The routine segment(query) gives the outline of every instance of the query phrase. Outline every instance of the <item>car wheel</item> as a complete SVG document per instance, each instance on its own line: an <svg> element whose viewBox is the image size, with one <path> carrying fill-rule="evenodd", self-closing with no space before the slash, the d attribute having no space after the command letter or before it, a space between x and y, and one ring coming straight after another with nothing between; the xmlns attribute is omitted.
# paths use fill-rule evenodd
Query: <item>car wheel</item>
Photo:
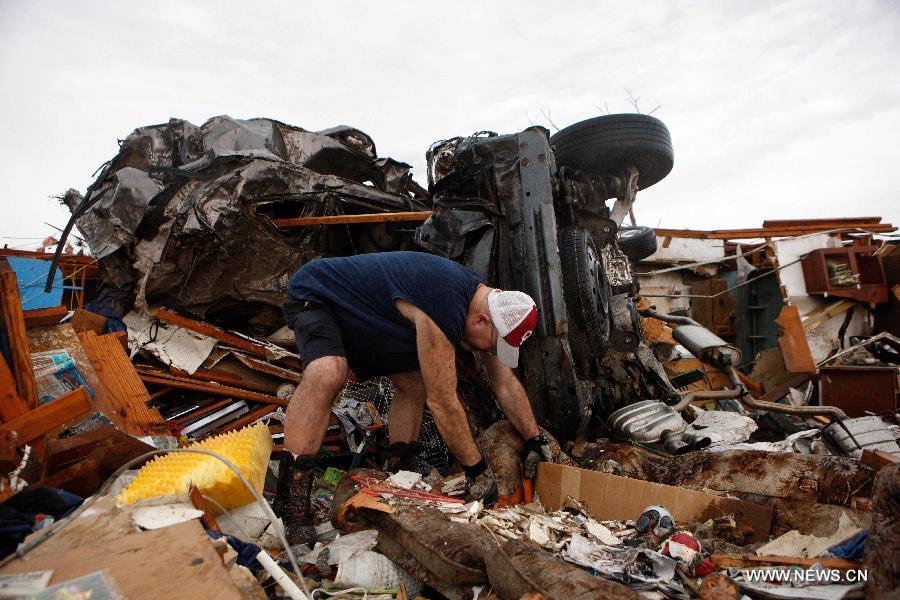
<svg viewBox="0 0 900 600"><path fill-rule="evenodd" d="M559 241L560 256L563 279L564 297L566 302L572 336L578 339L583 339L598 358L606 353L609 346L610 323L608 313L610 292L601 257L587 229L580 226L570 226L561 231Z"/></svg>
<svg viewBox="0 0 900 600"><path fill-rule="evenodd" d="M670 134L666 126L660 120L648 115L638 114L613 114L593 118L568 126L549 138L554 149L557 165L570 167L594 175L616 175L630 164L640 171L638 182L639 189L645 189L663 179L672 169L674 162L674 153Z"/></svg>
<svg viewBox="0 0 900 600"><path fill-rule="evenodd" d="M654 254L657 250L657 242L655 230L649 227L643 226L633 226L631 227L621 227L618 232L617 242L619 247L632 263L635 263Z"/></svg>

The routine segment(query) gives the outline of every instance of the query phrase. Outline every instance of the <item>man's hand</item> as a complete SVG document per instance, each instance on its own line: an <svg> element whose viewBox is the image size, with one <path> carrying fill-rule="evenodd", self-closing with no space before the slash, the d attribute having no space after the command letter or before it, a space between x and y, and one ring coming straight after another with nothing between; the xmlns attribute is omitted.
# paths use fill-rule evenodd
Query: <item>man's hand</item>
<svg viewBox="0 0 900 600"><path fill-rule="evenodd" d="M548 441L542 433L525 441L523 452L523 465L524 477L528 479L534 478L536 474L537 466L539 462L554 462L553 456Z"/></svg>
<svg viewBox="0 0 900 600"><path fill-rule="evenodd" d="M483 459L471 467L464 467L468 486L467 501L471 502L476 500L480 501L486 506L495 504L499 498L499 491L495 476L493 472Z"/></svg>

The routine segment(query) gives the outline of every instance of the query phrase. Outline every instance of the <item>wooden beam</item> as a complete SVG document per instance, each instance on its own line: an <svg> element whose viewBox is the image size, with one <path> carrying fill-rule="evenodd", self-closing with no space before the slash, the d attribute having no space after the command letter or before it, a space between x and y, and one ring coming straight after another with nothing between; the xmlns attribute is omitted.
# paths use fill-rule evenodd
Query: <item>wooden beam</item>
<svg viewBox="0 0 900 600"><path fill-rule="evenodd" d="M223 329L173 313L161 308L151 310L151 315L156 318L181 327L200 333L241 349L260 356L267 357L264 344L256 343L228 332Z"/></svg>
<svg viewBox="0 0 900 600"><path fill-rule="evenodd" d="M797 236L828 231L835 229L856 228L861 228L874 233L890 233L898 229L890 224L867 224L833 227L812 225L808 226L794 226L771 228L760 228L725 230L710 230L706 231L682 229L656 229L656 236L678 238L709 239L762 239L774 237L786 237Z"/></svg>
<svg viewBox="0 0 900 600"><path fill-rule="evenodd" d="M288 402L277 397L245 390L239 388L211 383L203 383L166 375L162 373L156 373L150 374L143 370L139 375L142 381L156 385L207 393L213 395L230 396L234 398L250 400L281 406L287 406Z"/></svg>
<svg viewBox="0 0 900 600"><path fill-rule="evenodd" d="M52 326L58 324L68 313L67 307L62 306L25 310L24 315L25 325L27 329L38 327Z"/></svg>
<svg viewBox="0 0 900 600"><path fill-rule="evenodd" d="M2 355L0 355L0 420L7 422L27 413L30 409L28 405L20 398L16 390L15 381L11 372Z"/></svg>
<svg viewBox="0 0 900 600"><path fill-rule="evenodd" d="M287 228L317 225L329 225L409 221L425 221L432 215L432 211L419 211L417 212L392 212L368 214L337 215L310 217L273 219L273 223L280 228Z"/></svg>
<svg viewBox="0 0 900 600"><path fill-rule="evenodd" d="M50 252L42 252L21 250L6 248L0 248L0 256L12 256L30 258L49 261L54 259L54 253ZM82 266L95 266L97 261L94 257L82 255L64 255L60 256L60 263L65 263L76 264Z"/></svg>
<svg viewBox="0 0 900 600"><path fill-rule="evenodd" d="M790 378L789 380L779 387L767 392L756 399L759 401L770 402L776 402L787 394L791 388L796 388L810 380L812 374L808 373L800 373ZM827 423L831 421L827 418L823 421Z"/></svg>
<svg viewBox="0 0 900 600"><path fill-rule="evenodd" d="M900 457L887 452L878 450L864 449L860 461L863 464L877 471L887 466L900 462Z"/></svg>
<svg viewBox="0 0 900 600"><path fill-rule="evenodd" d="M82 386L23 415L0 425L0 431L15 431L17 435L16 443L21 446L36 439L76 418L80 417L92 411L89 395L84 387Z"/></svg>
<svg viewBox="0 0 900 600"><path fill-rule="evenodd" d="M773 228L814 225L832 228L862 225L871 225L881 223L883 217L875 216L870 217L852 217L830 218L808 219L765 220L762 225L763 228Z"/></svg>
<svg viewBox="0 0 900 600"><path fill-rule="evenodd" d="M11 364L10 366L16 381L16 388L19 396L31 410L38 406L37 388L34 375L24 317L16 274L5 258L0 258L0 310L2 310L2 323L8 339Z"/></svg>
<svg viewBox="0 0 900 600"><path fill-rule="evenodd" d="M272 406L263 406L249 412L238 419L224 425L219 430L218 428L217 433L225 433L240 429L269 414L275 410Z"/></svg>
<svg viewBox="0 0 900 600"><path fill-rule="evenodd" d="M157 409L148 406L150 396L117 337L113 335L98 335L89 329L80 334L81 343L101 383L108 391L108 399L115 414L110 416L123 431L131 435L151 435L169 431L165 421Z"/></svg>
<svg viewBox="0 0 900 600"><path fill-rule="evenodd" d="M778 339L779 344L787 371L794 373L814 373L816 369L816 364L812 356L806 334L800 319L799 312L796 306L788 305L783 305L781 312L774 322L781 327Z"/></svg>

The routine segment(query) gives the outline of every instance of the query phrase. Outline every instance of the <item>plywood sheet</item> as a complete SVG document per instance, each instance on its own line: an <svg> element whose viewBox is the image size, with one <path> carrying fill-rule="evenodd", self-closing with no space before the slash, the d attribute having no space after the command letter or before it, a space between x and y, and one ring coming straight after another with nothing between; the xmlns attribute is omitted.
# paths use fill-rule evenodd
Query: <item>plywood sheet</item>
<svg viewBox="0 0 900 600"><path fill-rule="evenodd" d="M126 598L163 598L193 600L200 598L214 598L222 600L241 600L242 596L232 581L219 556L199 522L194 520L179 525L125 536L109 542L84 545L55 553L39 556L28 555L25 559L17 559L0 569L0 573L5 574L48 569L54 572L49 585L54 585L106 568Z"/></svg>

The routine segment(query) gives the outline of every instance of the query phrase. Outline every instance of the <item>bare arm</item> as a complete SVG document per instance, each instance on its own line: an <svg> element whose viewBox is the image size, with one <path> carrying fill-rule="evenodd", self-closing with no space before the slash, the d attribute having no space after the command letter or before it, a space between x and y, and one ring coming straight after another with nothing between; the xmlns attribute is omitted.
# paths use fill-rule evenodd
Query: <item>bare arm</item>
<svg viewBox="0 0 900 600"><path fill-rule="evenodd" d="M522 385L511 368L504 365L494 355L484 352L480 353L484 360L487 373L492 385L492 389L505 416L513 425L523 438L527 440L536 436L540 433L527 395Z"/></svg>
<svg viewBox="0 0 900 600"><path fill-rule="evenodd" d="M470 466L479 462L481 457L470 431L466 415L456 393L457 380L455 366L455 349L439 327L420 308L399 299L396 304L400 312L415 325L416 331L418 356L426 393L426 403L434 418L437 428L453 454L465 466Z"/></svg>

